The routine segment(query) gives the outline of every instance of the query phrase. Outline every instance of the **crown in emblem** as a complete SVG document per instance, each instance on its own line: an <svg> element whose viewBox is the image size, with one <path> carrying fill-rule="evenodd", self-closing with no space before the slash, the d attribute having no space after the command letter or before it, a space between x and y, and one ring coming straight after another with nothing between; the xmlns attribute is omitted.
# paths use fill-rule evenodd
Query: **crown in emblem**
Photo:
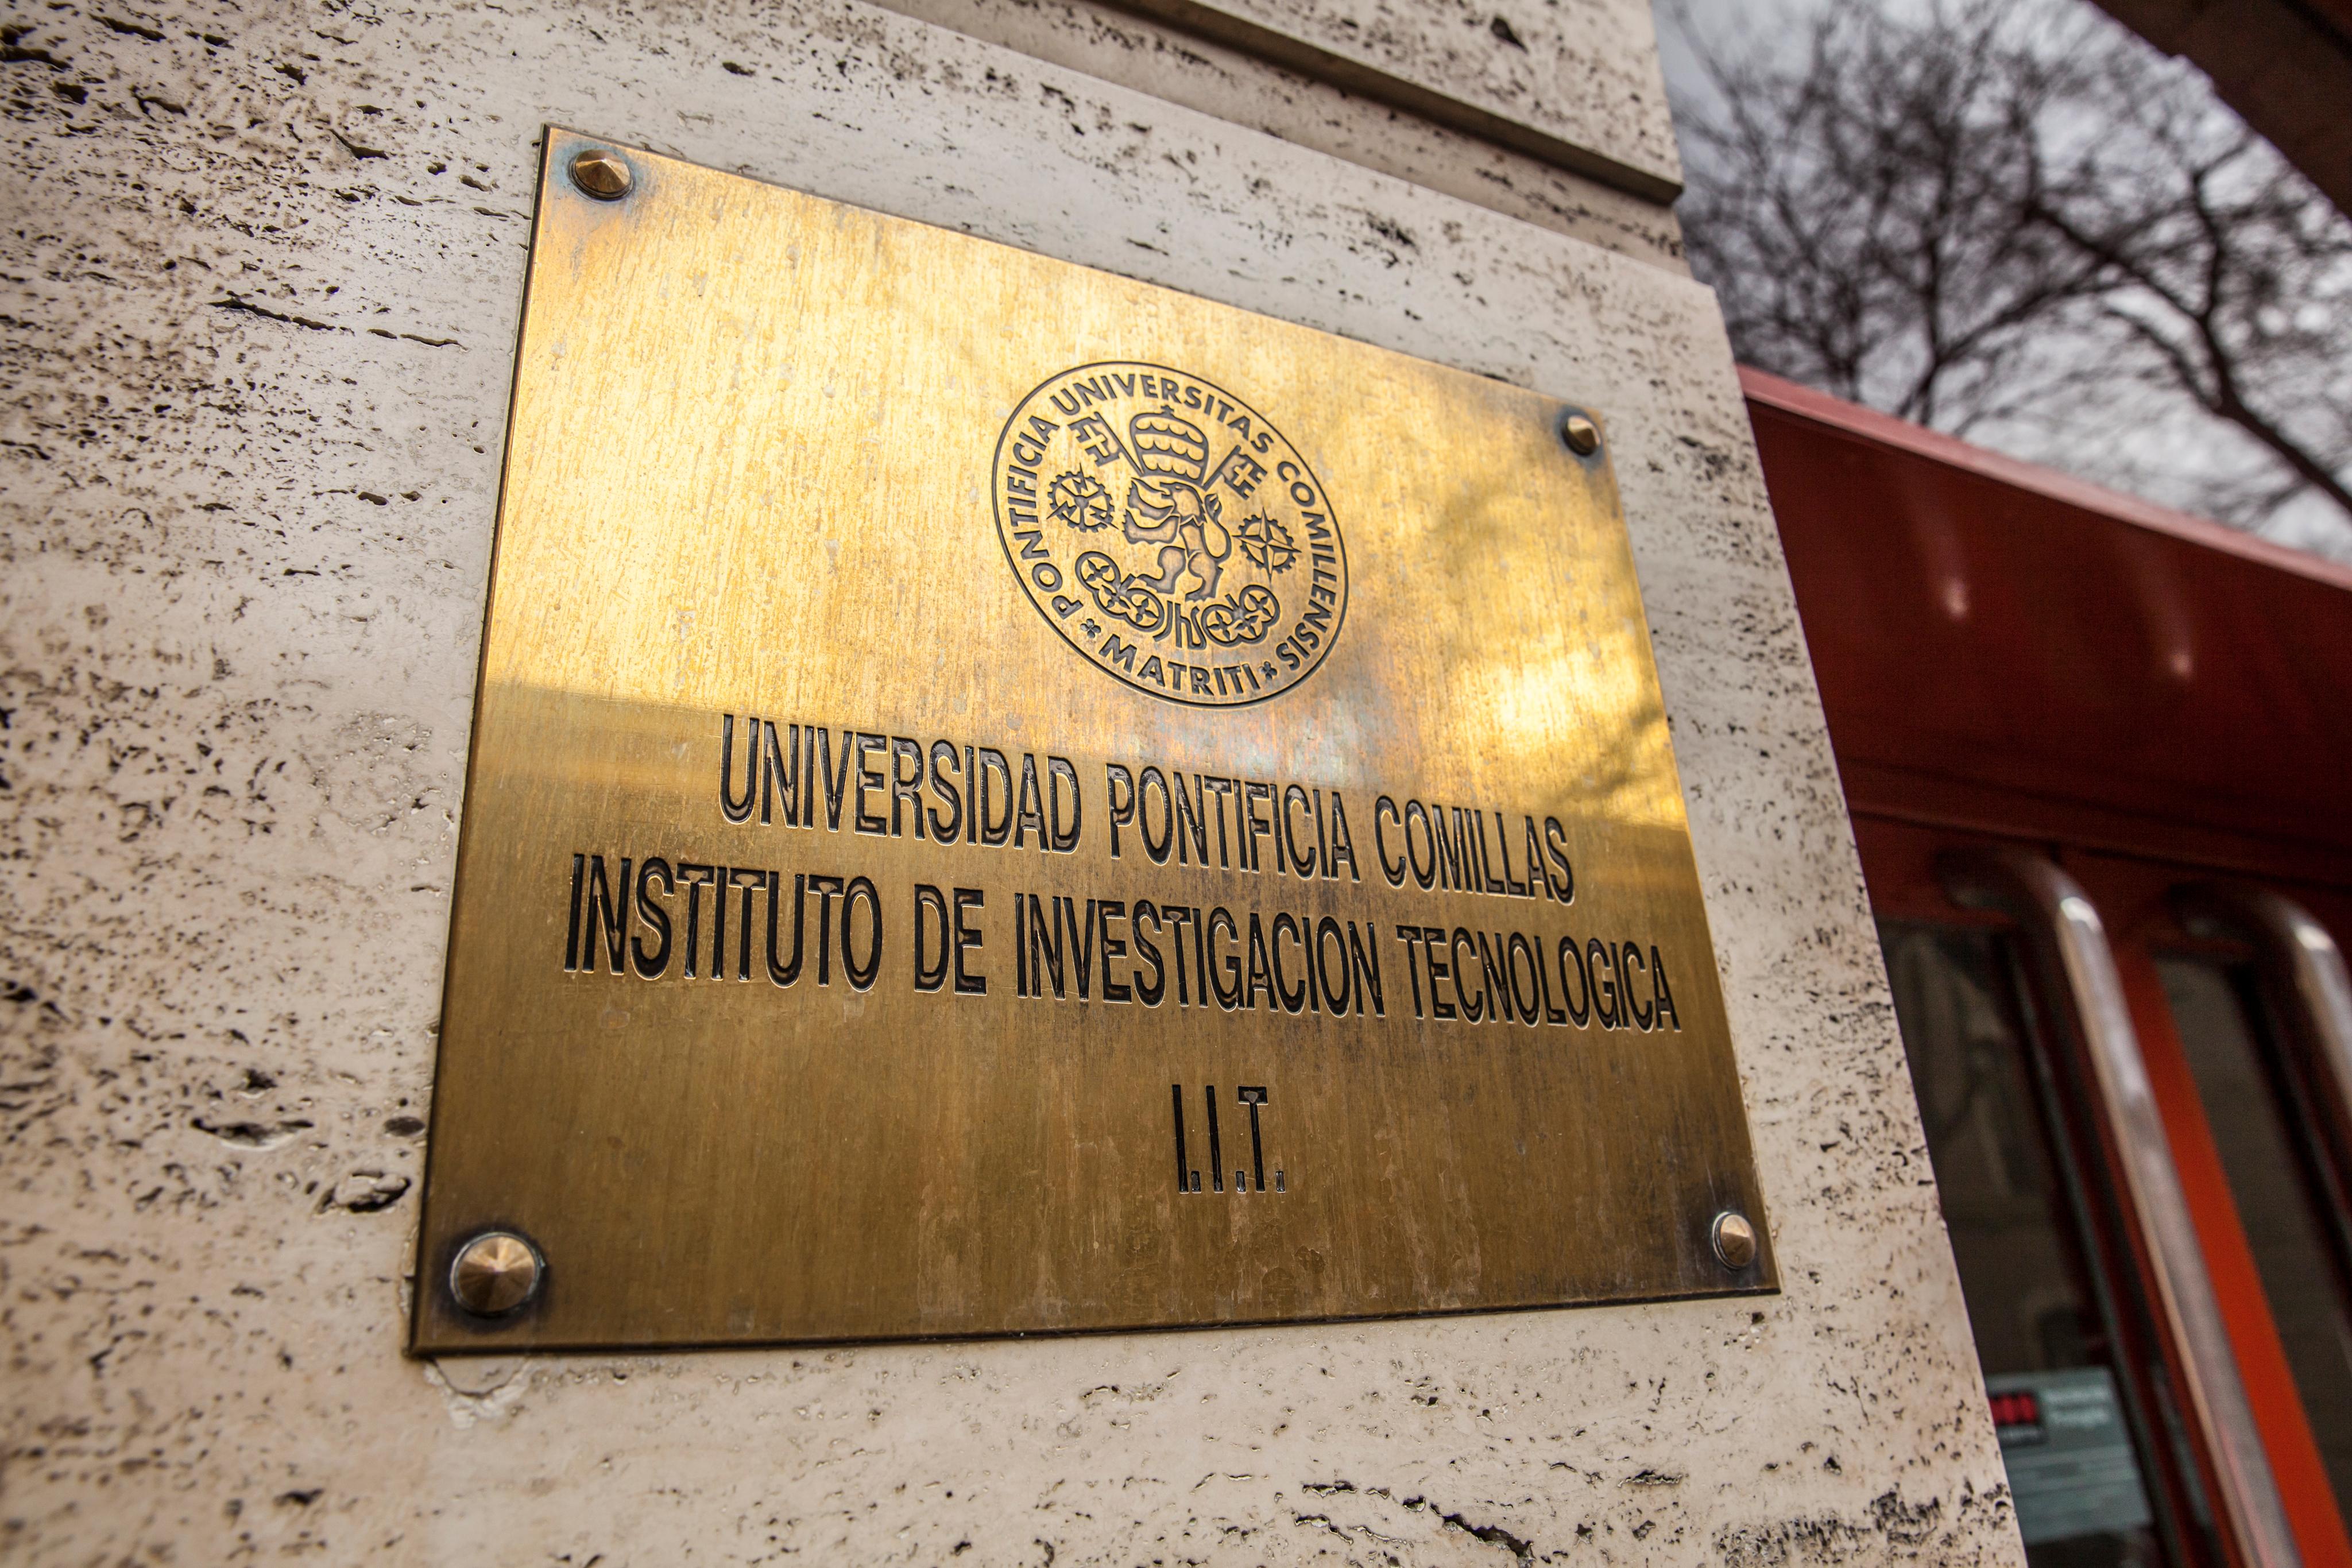
<svg viewBox="0 0 2352 1568"><path fill-rule="evenodd" d="M1196 485L1204 478L1209 450L1206 437L1200 428L1176 415L1171 408L1164 407L1158 412L1139 413L1129 422L1130 444L1138 467L1145 472L1183 479Z"/></svg>

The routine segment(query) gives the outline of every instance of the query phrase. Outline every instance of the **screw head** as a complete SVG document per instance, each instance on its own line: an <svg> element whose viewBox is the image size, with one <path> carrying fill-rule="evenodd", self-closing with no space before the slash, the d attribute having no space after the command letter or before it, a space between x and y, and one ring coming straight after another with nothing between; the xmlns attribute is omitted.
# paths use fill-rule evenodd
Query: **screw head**
<svg viewBox="0 0 2352 1568"><path fill-rule="evenodd" d="M1570 451L1580 456L1591 456L1600 449L1601 433L1595 422L1582 413L1571 411L1563 415L1559 424L1559 437Z"/></svg>
<svg viewBox="0 0 2352 1568"><path fill-rule="evenodd" d="M449 1289L457 1305L470 1314L482 1317L499 1317L519 1309L535 1296L545 1273L544 1260L531 1242L509 1231L490 1231L476 1237L460 1248L451 1268Z"/></svg>
<svg viewBox="0 0 2352 1568"><path fill-rule="evenodd" d="M1714 1251L1724 1267L1734 1271L1747 1268L1757 1257L1757 1239L1753 1226L1746 1217L1735 1210L1726 1210L1716 1217L1711 1228L1711 1241Z"/></svg>
<svg viewBox="0 0 2352 1568"><path fill-rule="evenodd" d="M633 173L628 163L618 154L606 149L592 148L578 152L570 162L569 172L573 183L583 193L600 201L616 201L628 193L633 184Z"/></svg>

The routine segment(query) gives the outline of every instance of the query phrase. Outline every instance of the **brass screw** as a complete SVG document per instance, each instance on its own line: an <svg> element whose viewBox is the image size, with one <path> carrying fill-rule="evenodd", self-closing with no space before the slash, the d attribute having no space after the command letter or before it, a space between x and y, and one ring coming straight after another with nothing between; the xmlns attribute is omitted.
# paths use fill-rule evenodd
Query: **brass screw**
<svg viewBox="0 0 2352 1568"><path fill-rule="evenodd" d="M577 153L569 163L571 179L581 191L600 201L616 201L627 194L633 185L633 174L628 164L620 155L608 150L591 148Z"/></svg>
<svg viewBox="0 0 2352 1568"><path fill-rule="evenodd" d="M544 1263L535 1246L511 1232L491 1231L473 1238L460 1249L450 1270L450 1291L457 1304L470 1314L484 1317L502 1316L518 1309L535 1296L544 1274Z"/></svg>
<svg viewBox="0 0 2352 1568"><path fill-rule="evenodd" d="M1584 413L1570 411L1562 417L1559 426L1560 438L1572 452L1580 456L1591 456L1600 449L1601 434L1596 423Z"/></svg>
<svg viewBox="0 0 2352 1568"><path fill-rule="evenodd" d="M1757 1254L1757 1237L1750 1221L1737 1210L1727 1210L1716 1216L1711 1231L1711 1243L1720 1262L1727 1269L1736 1271L1746 1268L1754 1261Z"/></svg>

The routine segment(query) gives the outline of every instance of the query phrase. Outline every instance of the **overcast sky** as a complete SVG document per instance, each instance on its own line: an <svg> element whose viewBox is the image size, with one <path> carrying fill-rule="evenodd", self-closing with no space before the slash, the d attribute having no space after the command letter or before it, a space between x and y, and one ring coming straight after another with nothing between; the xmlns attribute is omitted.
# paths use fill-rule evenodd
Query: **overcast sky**
<svg viewBox="0 0 2352 1568"><path fill-rule="evenodd" d="M2184 402L2141 411L2092 411L2079 427L1987 428L1971 438L2026 459L2063 467L2095 482L2132 488L2162 504L2186 507L2187 478L2200 465L2252 461L2255 448L2242 437ZM1718 102L1698 55L1701 48L1727 60L1802 45L1806 25L1827 0L1654 0L1661 57L1678 129ZM2352 563L2352 522L2321 497L2312 495L2290 504L2254 531L2273 540ZM1927 14L1933 0L1842 0L1845 4L1874 4L1912 15ZM2088 0L2028 0L2067 15L2089 11ZM2180 477L2181 488L2167 486L2166 469ZM1686 160L1692 145L1685 131L1682 138Z"/></svg>

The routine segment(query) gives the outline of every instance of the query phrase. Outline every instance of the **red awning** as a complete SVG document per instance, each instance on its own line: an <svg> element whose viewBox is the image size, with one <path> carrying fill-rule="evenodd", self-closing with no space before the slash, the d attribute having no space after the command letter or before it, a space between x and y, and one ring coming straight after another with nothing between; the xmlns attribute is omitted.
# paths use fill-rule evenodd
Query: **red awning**
<svg viewBox="0 0 2352 1568"><path fill-rule="evenodd" d="M1850 804L1860 811L2300 878L2352 883L2352 570L2021 463L1750 370L1741 377Z"/></svg>

